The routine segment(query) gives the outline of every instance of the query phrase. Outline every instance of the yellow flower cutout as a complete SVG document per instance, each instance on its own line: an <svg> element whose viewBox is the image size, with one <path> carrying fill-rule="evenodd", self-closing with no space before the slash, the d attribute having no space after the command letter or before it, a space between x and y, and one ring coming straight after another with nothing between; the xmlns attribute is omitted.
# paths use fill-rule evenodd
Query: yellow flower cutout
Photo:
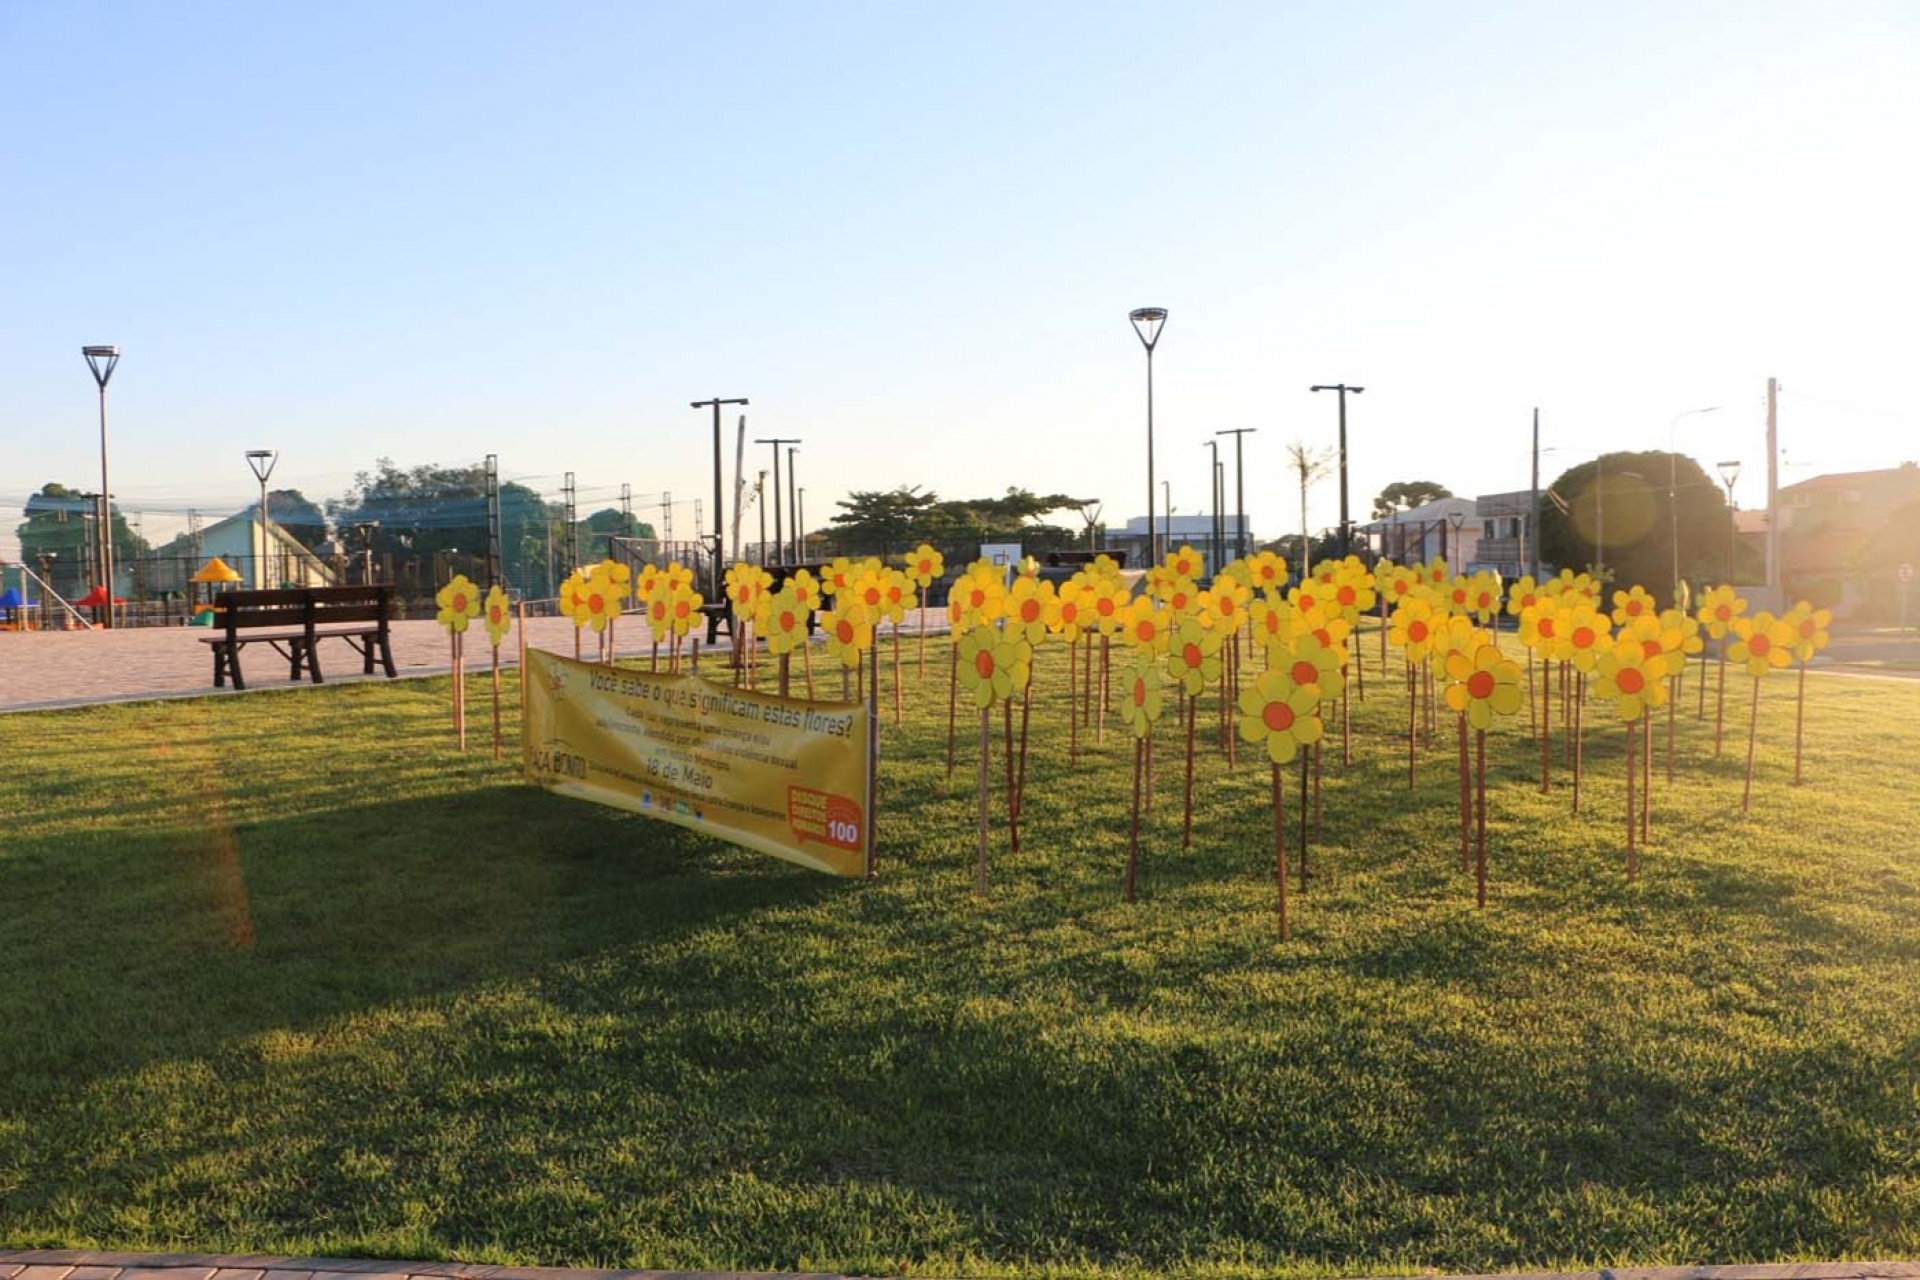
<svg viewBox="0 0 1920 1280"><path fill-rule="evenodd" d="M1336 655L1340 667L1344 669L1347 664L1346 642L1352 630L1352 624L1343 616L1322 608L1304 612L1295 609L1290 614L1291 632L1287 644L1297 644L1302 637L1311 637L1322 646Z"/></svg>
<svg viewBox="0 0 1920 1280"><path fill-rule="evenodd" d="M944 574L944 556L930 545L923 543L907 558L906 573L922 590Z"/></svg>
<svg viewBox="0 0 1920 1280"><path fill-rule="evenodd" d="M435 594L438 607L437 621L451 634L464 633L472 619L480 615L481 598L476 585L462 574L457 574Z"/></svg>
<svg viewBox="0 0 1920 1280"><path fill-rule="evenodd" d="M1142 652L1124 674L1120 712L1124 723L1136 738L1146 738L1152 731L1153 725L1160 719L1164 708L1163 679L1159 666L1150 655Z"/></svg>
<svg viewBox="0 0 1920 1280"><path fill-rule="evenodd" d="M1000 570L990 565L983 568L977 565L969 570L954 584L950 601L950 611L955 622L960 628L969 628L977 624L996 621L1005 614L1006 590Z"/></svg>
<svg viewBox="0 0 1920 1280"><path fill-rule="evenodd" d="M512 606L509 598L497 583L489 588L483 602L482 609L490 645L497 648L504 642L510 630L512 621Z"/></svg>
<svg viewBox="0 0 1920 1280"><path fill-rule="evenodd" d="M1424 661L1433 649L1438 638L1438 629L1432 607L1423 599L1410 599L1394 610L1389 623L1389 641L1402 649L1408 664L1417 665Z"/></svg>
<svg viewBox="0 0 1920 1280"><path fill-rule="evenodd" d="M1665 663L1649 659L1640 643L1630 636L1608 646L1597 655L1598 678L1594 695L1602 701L1611 700L1620 719L1630 724L1647 712L1666 703Z"/></svg>
<svg viewBox="0 0 1920 1280"><path fill-rule="evenodd" d="M1612 644L1611 628L1608 620L1584 600L1564 613L1561 622L1562 641L1555 656L1574 665L1577 670L1584 672L1593 670L1601 653Z"/></svg>
<svg viewBox="0 0 1920 1280"><path fill-rule="evenodd" d="M971 627L960 640L958 646L958 678L978 708L985 709L1025 687L1030 678L1031 651L1024 641L1007 637L997 628L985 622Z"/></svg>
<svg viewBox="0 0 1920 1280"><path fill-rule="evenodd" d="M847 592L866 612L869 618L876 621L883 615L887 596L886 574L884 570L865 570L854 576Z"/></svg>
<svg viewBox="0 0 1920 1280"><path fill-rule="evenodd" d="M1119 563L1110 556L1103 553L1097 554L1090 570L1094 576L1107 580L1117 580L1121 571Z"/></svg>
<svg viewBox="0 0 1920 1280"><path fill-rule="evenodd" d="M1060 587L1048 603L1045 620L1048 630L1060 636L1069 644L1078 640L1087 626L1094 621L1090 593L1099 589L1090 584L1085 573L1077 573Z"/></svg>
<svg viewBox="0 0 1920 1280"><path fill-rule="evenodd" d="M1637 583L1627 590L1615 590L1612 596L1614 606L1612 616L1615 624L1623 626L1643 616L1657 616L1658 611L1657 602Z"/></svg>
<svg viewBox="0 0 1920 1280"><path fill-rule="evenodd" d="M1809 602L1802 600L1787 612L1785 620L1794 632L1794 656L1804 663L1827 646L1830 641L1829 629L1832 619L1831 611L1826 609L1814 609Z"/></svg>
<svg viewBox="0 0 1920 1280"><path fill-rule="evenodd" d="M634 575L632 583L636 597L643 601L650 599L658 589L662 575L662 570L650 562L642 564Z"/></svg>
<svg viewBox="0 0 1920 1280"><path fill-rule="evenodd" d="M1376 593L1385 598L1390 606L1395 606L1416 595L1421 584L1421 576L1416 568L1397 565L1390 561L1383 561L1375 568Z"/></svg>
<svg viewBox="0 0 1920 1280"><path fill-rule="evenodd" d="M1248 606L1253 594L1250 588L1230 575L1222 574L1216 578L1211 588L1200 593L1197 603L1202 620L1228 635L1236 632L1248 623Z"/></svg>
<svg viewBox="0 0 1920 1280"><path fill-rule="evenodd" d="M1745 613L1748 603L1732 586L1720 585L1712 588L1707 592L1696 614L1697 619L1707 630L1712 639L1723 639L1728 633L1735 619Z"/></svg>
<svg viewBox="0 0 1920 1280"><path fill-rule="evenodd" d="M558 607L561 614L569 619L577 630L588 622L587 599L587 575L576 568L562 584L559 591Z"/></svg>
<svg viewBox="0 0 1920 1280"><path fill-rule="evenodd" d="M915 581L910 575L900 571L888 570L884 572L881 608L883 615L897 627L904 622L906 611L917 606L918 598Z"/></svg>
<svg viewBox="0 0 1920 1280"><path fill-rule="evenodd" d="M1314 632L1306 631L1292 638L1287 644L1269 650L1272 669L1284 669L1294 684L1303 688L1311 686L1317 697L1330 697L1340 684L1340 673L1346 657L1343 650L1330 647Z"/></svg>
<svg viewBox="0 0 1920 1280"><path fill-rule="evenodd" d="M1473 584L1469 578L1456 576L1447 585L1445 592L1446 609L1450 613L1463 615L1470 611L1473 592Z"/></svg>
<svg viewBox="0 0 1920 1280"><path fill-rule="evenodd" d="M826 638L826 649L847 669L857 668L874 642L873 615L848 591L836 596L834 607L820 612L819 625Z"/></svg>
<svg viewBox="0 0 1920 1280"><path fill-rule="evenodd" d="M1257 641L1269 647L1287 642L1293 633L1293 607L1263 594L1248 606L1251 633Z"/></svg>
<svg viewBox="0 0 1920 1280"><path fill-rule="evenodd" d="M1762 611L1749 618L1735 617L1730 625L1736 638L1727 651L1727 657L1732 662L1745 665L1751 675L1757 678L1772 670L1784 668L1792 664L1794 658L1795 630L1785 619L1776 619L1770 612Z"/></svg>
<svg viewBox="0 0 1920 1280"><path fill-rule="evenodd" d="M1456 652L1472 653L1484 645L1492 643L1492 636L1485 630L1475 625L1471 617L1465 614L1455 614L1448 616L1439 628L1439 637L1435 646L1435 653L1442 658Z"/></svg>
<svg viewBox="0 0 1920 1280"><path fill-rule="evenodd" d="M1220 653L1223 636L1220 632L1206 628L1197 617L1186 617L1179 621L1173 630L1168 648L1173 676L1189 696L1197 696L1219 678L1222 666Z"/></svg>
<svg viewBox="0 0 1920 1280"><path fill-rule="evenodd" d="M1043 642L1048 632L1046 621L1050 600L1054 593L1052 584L1029 577L1018 577L1006 597L1005 616L1005 631L1007 635L1022 639L1032 646Z"/></svg>
<svg viewBox="0 0 1920 1280"><path fill-rule="evenodd" d="M1501 612L1503 603L1498 576L1489 572L1483 571L1474 575L1469 581L1467 609L1482 625L1491 623Z"/></svg>
<svg viewBox="0 0 1920 1280"><path fill-rule="evenodd" d="M703 621L704 597L699 593L686 588L672 593L668 598L669 610L669 624L675 636L684 637Z"/></svg>
<svg viewBox="0 0 1920 1280"><path fill-rule="evenodd" d="M1106 579L1102 585L1093 591L1090 603L1095 624L1102 633L1111 635L1118 634L1124 629L1130 600L1129 589L1114 579Z"/></svg>
<svg viewBox="0 0 1920 1280"><path fill-rule="evenodd" d="M1333 584L1333 602L1340 612L1350 620L1373 609L1377 602L1374 578L1363 569L1348 566L1337 575Z"/></svg>
<svg viewBox="0 0 1920 1280"><path fill-rule="evenodd" d="M1288 600L1297 611L1307 612L1334 605L1334 592L1316 580L1299 584L1288 593Z"/></svg>
<svg viewBox="0 0 1920 1280"><path fill-rule="evenodd" d="M1129 643L1153 655L1166 654L1170 640L1170 631L1173 621L1149 596L1142 596L1133 600L1126 610L1121 633Z"/></svg>
<svg viewBox="0 0 1920 1280"><path fill-rule="evenodd" d="M1517 619L1528 609L1536 607L1544 598L1531 575L1524 575L1516 580L1508 589L1506 612Z"/></svg>
<svg viewBox="0 0 1920 1280"><path fill-rule="evenodd" d="M606 563L595 567L585 580L582 596L582 618L597 633L604 632L611 620L618 617L621 611L617 596L618 588L606 570Z"/></svg>
<svg viewBox="0 0 1920 1280"><path fill-rule="evenodd" d="M1317 685L1297 685L1287 668L1274 667L1244 688L1237 702L1242 714L1238 732L1247 743L1264 743L1270 761L1277 765L1289 763L1297 757L1301 748L1320 740L1325 729L1319 714L1320 694Z"/></svg>
<svg viewBox="0 0 1920 1280"><path fill-rule="evenodd" d="M1465 714L1470 727L1482 730L1489 728L1495 715L1506 716L1516 714L1523 701L1520 669L1493 644L1483 644L1471 650L1457 649L1446 655L1445 670L1448 681L1444 696L1450 709Z"/></svg>
<svg viewBox="0 0 1920 1280"><path fill-rule="evenodd" d="M840 556L831 561L824 571L820 586L824 595L836 597L841 592L850 588L857 571L856 566L848 557Z"/></svg>
<svg viewBox="0 0 1920 1280"><path fill-rule="evenodd" d="M1264 594L1277 599L1284 590L1289 576L1289 569L1285 559L1272 551L1260 551L1248 563L1251 585Z"/></svg>
<svg viewBox="0 0 1920 1280"><path fill-rule="evenodd" d="M763 597L755 617L755 627L765 641L769 653L777 656L789 653L807 641L809 612L789 587Z"/></svg>
<svg viewBox="0 0 1920 1280"><path fill-rule="evenodd" d="M1203 571L1203 557L1189 545L1183 545L1178 550L1170 552L1165 556L1164 565L1170 576L1191 581Z"/></svg>

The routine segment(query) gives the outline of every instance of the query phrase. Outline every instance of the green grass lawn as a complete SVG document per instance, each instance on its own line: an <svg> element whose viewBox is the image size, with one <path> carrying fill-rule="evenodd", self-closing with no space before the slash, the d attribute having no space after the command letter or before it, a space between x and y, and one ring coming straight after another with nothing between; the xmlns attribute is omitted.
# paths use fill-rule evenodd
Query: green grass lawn
<svg viewBox="0 0 1920 1280"><path fill-rule="evenodd" d="M960 770L946 783L944 662L912 693L908 724L883 738L880 881L840 882L521 784L513 763L451 749L444 678L0 717L0 1245L388 1256L664 1268L820 1268L925 1274L1364 1273L1909 1255L1920 1243L1920 684L1818 677L1810 681L1808 786L1791 788L1792 679L1767 684L1753 813L1739 813L1746 677L1733 677L1728 754L1711 760L1711 728L1682 715L1680 784L1656 789L1654 833L1636 884L1625 882L1619 730L1590 733L1586 814L1570 817L1565 787L1542 797L1524 717L1491 744L1493 902L1480 912L1458 867L1452 739L1439 737L1408 793L1400 686L1372 674L1348 769L1330 751L1311 890L1294 900L1294 941L1276 942L1267 770L1202 753L1193 851L1179 851L1179 754L1165 732L1140 903L1121 902L1130 756L1118 733L1070 770L1064 746L1064 660L1040 663L1022 852L1006 850L997 797L992 897L973 897L975 740L963 712Z"/></svg>

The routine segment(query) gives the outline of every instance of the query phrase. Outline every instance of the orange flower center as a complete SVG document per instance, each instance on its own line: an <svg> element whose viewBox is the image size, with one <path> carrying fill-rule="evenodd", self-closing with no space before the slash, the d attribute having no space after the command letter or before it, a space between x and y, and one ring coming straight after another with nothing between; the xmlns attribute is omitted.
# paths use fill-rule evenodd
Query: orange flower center
<svg viewBox="0 0 1920 1280"><path fill-rule="evenodd" d="M1814 638L1817 634L1818 629L1816 624L1811 620L1807 620L1800 623L1799 633L1801 637L1810 640Z"/></svg>
<svg viewBox="0 0 1920 1280"><path fill-rule="evenodd" d="M779 617L779 626L781 630L786 631L794 630L798 623L796 616L791 610L784 610Z"/></svg>
<svg viewBox="0 0 1920 1280"><path fill-rule="evenodd" d="M465 612L467 607L467 601L464 593L456 593L452 598L452 609L457 612Z"/></svg>
<svg viewBox="0 0 1920 1280"><path fill-rule="evenodd" d="M675 617L683 619L688 618L690 611L690 607L689 602L682 600L675 605Z"/></svg>
<svg viewBox="0 0 1920 1280"><path fill-rule="evenodd" d="M1293 682L1302 685L1318 683L1319 671L1316 665L1309 661L1299 660L1293 664L1291 672Z"/></svg>
<svg viewBox="0 0 1920 1280"><path fill-rule="evenodd" d="M1644 640L1642 643L1644 659L1652 659L1662 652L1662 645L1656 640Z"/></svg>
<svg viewBox="0 0 1920 1280"><path fill-rule="evenodd" d="M1555 637L1554 621L1549 618L1541 618L1538 623L1538 631L1541 636L1551 639Z"/></svg>
<svg viewBox="0 0 1920 1280"><path fill-rule="evenodd" d="M1755 633L1749 640L1749 650L1756 655L1764 657L1769 654L1772 646L1768 637L1760 633Z"/></svg>
<svg viewBox="0 0 1920 1280"><path fill-rule="evenodd" d="M1344 607L1353 605L1357 599L1357 592L1350 586L1342 586L1337 593L1337 600Z"/></svg>
<svg viewBox="0 0 1920 1280"><path fill-rule="evenodd" d="M992 652L983 649L976 656L974 663L977 674L981 680L991 680L995 670L995 664Z"/></svg>
<svg viewBox="0 0 1920 1280"><path fill-rule="evenodd" d="M1152 641L1155 635L1155 628L1152 622L1143 620L1136 625L1135 631L1136 639L1144 643Z"/></svg>
<svg viewBox="0 0 1920 1280"><path fill-rule="evenodd" d="M1731 615L1731 608L1727 605L1721 605L1716 608L1715 613L1717 620L1724 622L1730 619Z"/></svg>
<svg viewBox="0 0 1920 1280"><path fill-rule="evenodd" d="M1629 600L1625 607L1625 612L1630 616L1638 616L1642 610L1641 602L1637 600Z"/></svg>
<svg viewBox="0 0 1920 1280"><path fill-rule="evenodd" d="M1263 723L1269 731L1277 733L1288 732L1295 721L1295 713L1285 702L1271 702L1266 705L1262 712Z"/></svg>
<svg viewBox="0 0 1920 1280"><path fill-rule="evenodd" d="M1136 678L1133 686L1132 697L1133 703L1136 708L1144 707L1148 692L1144 679Z"/></svg>
<svg viewBox="0 0 1920 1280"><path fill-rule="evenodd" d="M1202 666L1203 656L1201 648L1198 644L1189 642L1182 649L1182 659L1190 668L1197 669Z"/></svg>
<svg viewBox="0 0 1920 1280"><path fill-rule="evenodd" d="M1424 621L1416 619L1409 623L1407 633L1409 640L1414 643L1422 643L1428 638L1429 632L1428 626Z"/></svg>
<svg viewBox="0 0 1920 1280"><path fill-rule="evenodd" d="M841 619L836 623L836 636L843 645L849 645L853 643L856 635L854 626L849 620Z"/></svg>
<svg viewBox="0 0 1920 1280"><path fill-rule="evenodd" d="M1467 682L1467 690L1470 697L1477 700L1483 700L1489 697L1494 690L1496 682L1492 673L1483 670L1472 673Z"/></svg>
<svg viewBox="0 0 1920 1280"><path fill-rule="evenodd" d="M1332 640L1329 632L1325 629L1318 629L1312 632L1316 640L1320 642L1324 647L1332 648Z"/></svg>
<svg viewBox="0 0 1920 1280"><path fill-rule="evenodd" d="M1395 595L1405 595L1410 589L1410 584L1404 580L1395 580L1392 584L1392 589Z"/></svg>
<svg viewBox="0 0 1920 1280"><path fill-rule="evenodd" d="M1041 613L1041 604L1037 598L1030 598L1023 601L1021 607L1021 615L1022 621L1029 624L1039 620Z"/></svg>
<svg viewBox="0 0 1920 1280"><path fill-rule="evenodd" d="M1309 594L1303 593L1299 599L1299 606L1302 611L1310 611L1316 607L1316 603L1314 597Z"/></svg>
<svg viewBox="0 0 1920 1280"><path fill-rule="evenodd" d="M605 606L603 598L599 593L594 593L588 597L588 605L591 611L597 613L604 611ZM464 608L462 597L455 596L455 610L460 610Z"/></svg>
<svg viewBox="0 0 1920 1280"><path fill-rule="evenodd" d="M1622 694L1629 695L1637 695L1642 692L1645 683L1642 671L1631 667L1619 670L1616 676L1616 684Z"/></svg>
<svg viewBox="0 0 1920 1280"><path fill-rule="evenodd" d="M983 607L985 600L985 592L979 588L975 588L970 593L970 607L977 609Z"/></svg>
<svg viewBox="0 0 1920 1280"><path fill-rule="evenodd" d="M1574 645L1579 648L1588 648L1595 642L1595 634L1592 629L1584 626L1575 629L1571 638Z"/></svg>

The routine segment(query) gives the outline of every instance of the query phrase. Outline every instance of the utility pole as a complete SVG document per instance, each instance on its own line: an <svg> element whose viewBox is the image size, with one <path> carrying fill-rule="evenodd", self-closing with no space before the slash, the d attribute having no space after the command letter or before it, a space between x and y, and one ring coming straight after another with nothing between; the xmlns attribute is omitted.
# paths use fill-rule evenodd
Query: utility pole
<svg viewBox="0 0 1920 1280"><path fill-rule="evenodd" d="M1778 465L1777 410L1778 382L1770 376L1767 385L1767 423L1766 427L1767 477L1766 585L1769 596L1768 607L1776 611L1784 607L1780 569L1780 533L1778 515Z"/></svg>
<svg viewBox="0 0 1920 1280"><path fill-rule="evenodd" d="M711 407L713 411L713 517L714 541L710 599L719 600L724 594L721 565L724 559L724 530L722 429L721 416L722 405L748 406L748 398L716 398L689 403L695 409ZM700 518L696 506L696 522Z"/></svg>
<svg viewBox="0 0 1920 1280"><path fill-rule="evenodd" d="M798 445L800 438L777 438L756 438L754 443L772 445L773 461L774 516L774 545L777 562L785 563L786 557L783 542L782 512L781 447L785 445ZM763 561L766 555L763 546Z"/></svg>
<svg viewBox="0 0 1920 1280"><path fill-rule="evenodd" d="M1539 541L1540 499L1539 476L1539 410L1535 406L1533 413L1531 484L1529 513L1530 549L1529 573L1538 582L1540 574Z"/></svg>
<svg viewBox="0 0 1920 1280"><path fill-rule="evenodd" d="M1236 520L1235 553L1238 558L1250 554L1250 540L1247 532L1244 499L1244 477L1242 444L1244 435L1257 432L1256 428L1239 428L1220 431L1215 435L1233 435L1235 439Z"/></svg>
<svg viewBox="0 0 1920 1280"><path fill-rule="evenodd" d="M1221 495L1218 479L1219 473L1218 438L1203 442L1211 450L1209 485L1212 501L1212 509L1209 527L1207 559L1210 573L1217 573L1220 567L1221 521Z"/></svg>
<svg viewBox="0 0 1920 1280"><path fill-rule="evenodd" d="M1343 556L1351 553L1352 526L1349 516L1346 399L1348 393L1361 394L1366 388L1343 384L1316 385L1310 388L1311 392L1336 391L1339 398L1339 424L1338 457L1340 488L1340 508L1341 552Z"/></svg>

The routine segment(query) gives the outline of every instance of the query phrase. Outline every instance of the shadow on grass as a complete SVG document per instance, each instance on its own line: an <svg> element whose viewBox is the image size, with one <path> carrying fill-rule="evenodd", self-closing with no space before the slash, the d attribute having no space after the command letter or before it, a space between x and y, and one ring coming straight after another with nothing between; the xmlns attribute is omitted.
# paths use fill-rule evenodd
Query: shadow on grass
<svg viewBox="0 0 1920 1280"><path fill-rule="evenodd" d="M85 847L0 859L0 900L10 904L0 965L0 1093L9 1111L42 1095L158 1059L209 1053L266 1029L307 1028L341 1014L525 976L551 963L641 941L657 944L773 906L807 903L843 888L824 878L733 855L690 832L516 786L236 824L214 819L199 829L121 827Z"/></svg>

